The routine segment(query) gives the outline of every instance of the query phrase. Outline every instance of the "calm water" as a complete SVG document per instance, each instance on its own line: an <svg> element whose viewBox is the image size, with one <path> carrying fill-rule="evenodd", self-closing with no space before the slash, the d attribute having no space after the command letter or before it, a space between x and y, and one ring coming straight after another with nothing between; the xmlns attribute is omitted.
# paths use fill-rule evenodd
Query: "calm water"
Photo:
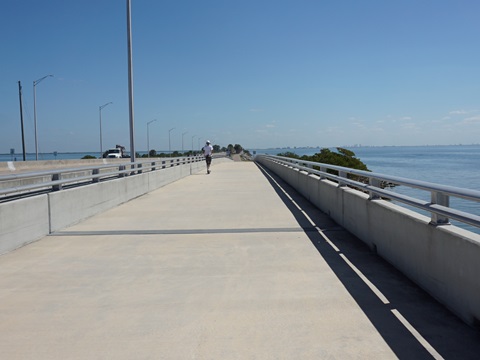
<svg viewBox="0 0 480 360"><path fill-rule="evenodd" d="M401 146L395 147L360 147L350 148L360 160L364 162L371 171L385 174L470 189L480 190L480 145L473 145L469 146L431 146L405 147ZM318 148L298 148L294 149L250 149L251 153L255 150L257 154L265 153L274 155L288 151L301 155L313 155L321 150ZM81 159L85 155L99 156L99 152L86 152L84 153L58 153L56 157L53 153L45 154L39 154L39 160ZM451 198L450 206L454 208L472 213L480 216L480 203ZM402 186L397 186L393 191L425 200L430 200L430 193ZM12 156L8 154L0 154L0 161L10 161L15 158L19 161L22 160L22 154ZM480 233L480 229L454 223L475 232ZM35 154L27 154L27 160L35 160Z"/></svg>
<svg viewBox="0 0 480 360"><path fill-rule="evenodd" d="M480 190L480 144L470 146L429 146L407 147L361 147L349 148L373 172L397 176L469 189ZM450 202L451 207L480 216L480 203L452 198ZM289 151L300 155L312 155L320 151L320 149L306 148L296 149L271 149L265 150L255 149L257 154L266 153L275 155L279 153ZM397 186L393 191L424 200L430 201L430 193L423 191L402 186ZM454 222L454 224L480 234L480 229ZM429 216L426 212L422 214Z"/></svg>

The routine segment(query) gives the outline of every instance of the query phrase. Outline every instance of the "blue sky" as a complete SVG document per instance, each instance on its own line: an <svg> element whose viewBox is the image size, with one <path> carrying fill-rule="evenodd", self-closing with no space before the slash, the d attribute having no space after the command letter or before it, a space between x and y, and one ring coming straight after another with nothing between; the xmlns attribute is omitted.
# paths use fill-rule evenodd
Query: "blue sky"
<svg viewBox="0 0 480 360"><path fill-rule="evenodd" d="M170 130L172 149L190 148L209 139L220 145L240 144L247 148L308 146L465 144L480 143L480 23L478 19L480 4L477 0L322 0L201 0L132 0L132 15L136 151L144 151L147 146L147 122L158 119L149 125L150 148L167 150ZM21 152L18 81L22 81L27 152L35 152L33 116L33 81L54 74L37 85L37 109L39 152L99 151L99 105L114 102L102 110L103 149L119 144L129 146L128 83L127 70L126 0L88 0L76 1L54 0L4 0L0 14L0 33L2 52L0 59L0 153Z"/></svg>

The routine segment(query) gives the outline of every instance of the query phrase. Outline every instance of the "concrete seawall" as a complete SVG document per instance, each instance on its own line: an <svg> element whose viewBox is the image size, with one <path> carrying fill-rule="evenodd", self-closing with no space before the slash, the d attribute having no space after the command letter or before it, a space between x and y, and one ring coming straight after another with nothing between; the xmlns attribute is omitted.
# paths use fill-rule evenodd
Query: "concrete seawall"
<svg viewBox="0 0 480 360"><path fill-rule="evenodd" d="M8 252L39 239L46 235L79 222L89 217L119 205L163 186L200 171L205 170L205 163L201 161L188 164L178 165L158 170L112 180L73 188L25 198L0 204L0 254ZM232 161L226 158L216 158L215 163Z"/></svg>
<svg viewBox="0 0 480 360"><path fill-rule="evenodd" d="M431 219L384 200L369 200L367 195L359 191L340 186L336 183L292 168L284 165L259 158L258 163L274 172L317 207L327 214L341 226L356 236L455 313L467 323L478 326L480 322L480 283L478 279L480 272L480 235L449 225L436 227L429 224Z"/></svg>

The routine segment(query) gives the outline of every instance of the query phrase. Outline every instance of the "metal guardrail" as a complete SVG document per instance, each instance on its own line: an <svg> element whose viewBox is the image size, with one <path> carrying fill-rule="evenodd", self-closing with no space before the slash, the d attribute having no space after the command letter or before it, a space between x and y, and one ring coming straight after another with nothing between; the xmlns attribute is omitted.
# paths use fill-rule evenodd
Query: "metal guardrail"
<svg viewBox="0 0 480 360"><path fill-rule="evenodd" d="M480 191L449 186L406 178L359 170L321 163L307 161L280 156L266 155L257 155L256 158L263 157L270 161L276 162L310 174L318 175L321 179L328 179L338 183L338 186L350 186L368 192L370 200L385 198L397 201L428 212L431 214L431 224L436 225L442 225L449 224L449 219L453 219L476 227L480 227L480 216L451 208L450 205L450 198L454 197L476 202L480 202ZM382 186L384 183L410 187L430 192L431 201L429 202L393 192ZM348 177L349 175L360 177L367 180L365 183ZM329 173L328 170L334 170L339 175Z"/></svg>
<svg viewBox="0 0 480 360"><path fill-rule="evenodd" d="M67 186L76 186L94 183L143 173L196 162L204 161L204 156L188 156L190 157L167 158L159 158L154 160L131 162L117 162L109 164L70 168L62 168L0 176L0 201L4 200L8 200L17 196L28 196L43 191L58 191Z"/></svg>

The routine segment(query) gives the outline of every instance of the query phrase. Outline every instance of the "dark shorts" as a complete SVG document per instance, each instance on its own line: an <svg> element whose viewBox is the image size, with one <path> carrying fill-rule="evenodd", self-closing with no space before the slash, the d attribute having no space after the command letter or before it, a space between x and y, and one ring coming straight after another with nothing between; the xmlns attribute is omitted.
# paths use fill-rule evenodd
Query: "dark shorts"
<svg viewBox="0 0 480 360"><path fill-rule="evenodd" d="M206 161L207 165L210 165L212 160L212 156L208 155L206 157Z"/></svg>

